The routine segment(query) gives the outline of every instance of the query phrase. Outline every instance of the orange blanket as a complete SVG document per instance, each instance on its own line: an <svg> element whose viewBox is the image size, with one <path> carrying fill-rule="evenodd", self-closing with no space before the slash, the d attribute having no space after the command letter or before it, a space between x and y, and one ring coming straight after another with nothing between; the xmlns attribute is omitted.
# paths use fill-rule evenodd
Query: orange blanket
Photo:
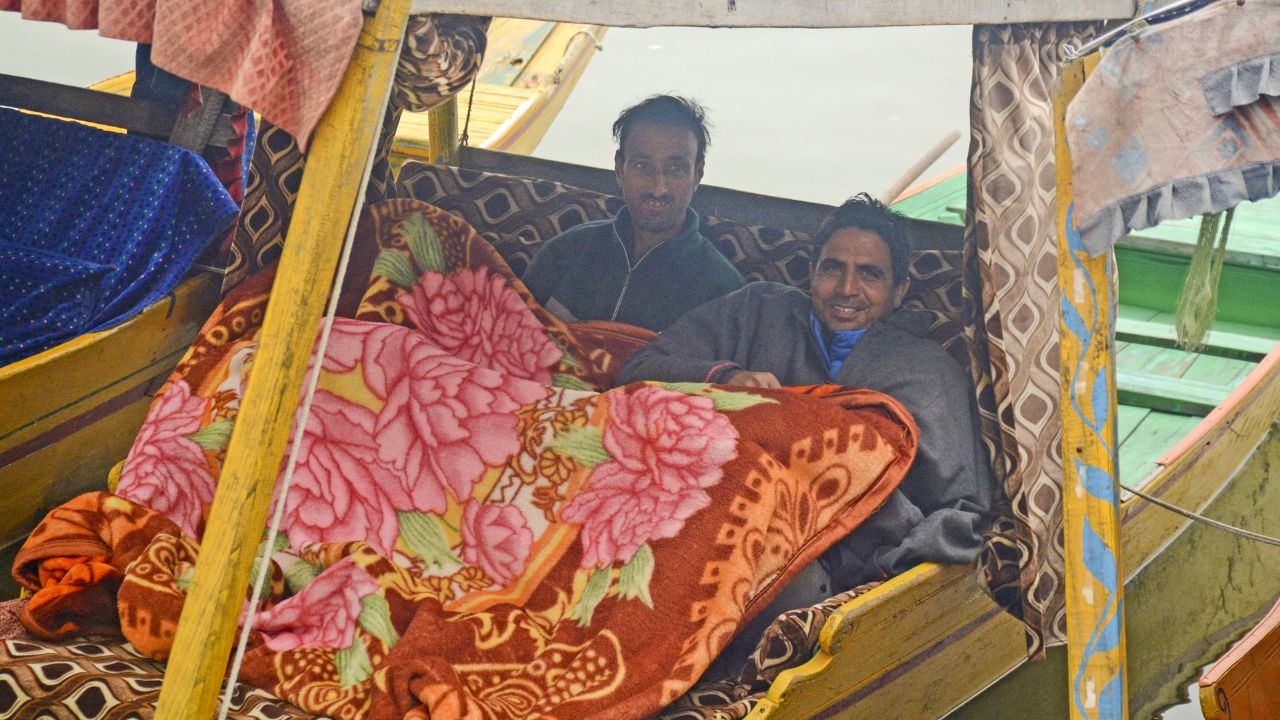
<svg viewBox="0 0 1280 720"><path fill-rule="evenodd" d="M355 254L356 275L344 304L355 318L336 320L298 452L298 460L278 542L265 548L278 579L270 597L246 604L256 632L241 677L317 715L381 718L620 718L649 716L687 690L736 631L797 571L872 513L898 484L914 456L917 428L898 403L877 393L820 388L749 392L701 384L640 383L602 392L623 353L646 336L617 325L566 326L535 305L499 257L461 220L418 202L395 201L373 207ZM226 299L154 405L122 472L118 496L84 495L49 517L18 556L18 574L44 607L75 615L83 628L115 613L128 640L155 658L168 652L247 374L252 370L265 285L248 282ZM97 553L114 569L117 549L132 559L113 606L104 584L42 587L41 574ZM87 526L122 527L96 552L55 557L39 549ZM172 521L154 524L143 505ZM47 636L72 627L40 627Z"/></svg>

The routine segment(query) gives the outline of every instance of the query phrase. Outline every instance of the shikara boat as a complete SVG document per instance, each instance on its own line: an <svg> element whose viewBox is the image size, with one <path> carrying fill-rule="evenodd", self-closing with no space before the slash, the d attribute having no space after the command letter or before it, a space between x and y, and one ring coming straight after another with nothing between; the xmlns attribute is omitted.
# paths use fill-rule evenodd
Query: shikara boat
<svg viewBox="0 0 1280 720"><path fill-rule="evenodd" d="M18 545L42 515L57 504L85 490L100 487L105 473L127 453L153 395L168 375L220 298L220 277L211 269L198 270L169 297L117 327L83 336L23 360L0 367L0 407L7 408L0 420L0 488L15 500L0 510L0 563L7 567ZM469 132L472 145L528 154L537 146L590 61L607 29L601 26L496 18L490 25L488 50L476 82ZM131 131L181 142L174 129L176 109L151 100L131 102L102 95L128 96L134 84L133 71L99 81L85 90L15 77L0 78L0 103L76 120L113 132ZM403 114L393 149L393 162L429 157L427 112ZM208 139L210 145L225 143L229 128L224 114ZM434 113L456 109L458 128L466 125L467 104L450 103ZM7 575L0 580L0 587L13 589Z"/></svg>
<svg viewBox="0 0 1280 720"><path fill-rule="evenodd" d="M1211 502L1209 514L1219 519L1229 515L1238 526L1276 531L1278 522L1266 514L1249 512L1267 502L1251 495L1266 478L1265 463L1276 453L1274 437L1266 440L1267 418L1280 410L1273 401L1251 412L1256 383L1267 384L1275 365L1274 350L1280 341L1280 315L1273 310L1280 301L1280 238L1272 231L1280 213L1280 201L1270 199L1239 205L1220 287L1216 318L1205 347L1195 353L1180 349L1175 342L1174 313L1199 227L1199 219L1176 220L1129 234L1115 245L1120 292L1116 318L1119 478L1125 486L1183 493L1192 507ZM1256 557L1246 542L1212 537L1221 531L1195 528L1185 536L1165 535L1163 543L1143 542L1144 555L1125 555L1131 565L1128 604L1137 616L1129 620L1131 700L1137 714L1181 701L1176 693L1202 664L1224 650L1246 618L1254 617L1277 589L1276 584L1261 579L1274 564L1266 551ZM979 718L1020 709L1048 717L1067 712L1060 686L1064 659L1054 656L1044 667L1027 667L955 716ZM963 225L967 187L963 167L950 170L900 196L893 206L909 217ZM1253 426L1263 440L1256 450L1212 449L1221 435L1238 425ZM1126 533L1130 516L1168 514L1125 492ZM1210 494L1190 493L1190 484L1230 479L1230 483L1205 485ZM1228 601L1217 594L1223 586L1236 588ZM1166 600L1173 591L1185 601L1171 606Z"/></svg>
<svg viewBox="0 0 1280 720"><path fill-rule="evenodd" d="M1196 397L1184 382L1124 416L1116 409L1117 368L1111 364L1109 316L1116 302L1106 291L1106 256L1090 259L1077 251L1064 224L1061 240L1060 287L1097 289L1084 333L1064 342L1063 368L1088 366L1093 382L1079 383L1063 369L1062 401L1067 454L1102 470L1087 489L1071 466L1061 492L1067 518L1069 667L1049 683L1075 716L1122 717L1129 692L1140 691L1143 679L1126 673L1119 587L1138 578L1188 524L1131 496L1118 503L1116 454L1083 437L1081 420L1069 416L1077 388L1093 393L1092 435L1129 436L1155 412L1172 413L1179 431L1163 439L1164 454L1149 453L1130 470L1141 479L1124 482L1181 507L1198 510L1228 489L1250 492L1265 485L1250 456L1270 452L1264 443L1280 408L1280 346L1263 351L1267 335L1244 340L1214 335L1209 356L1239 360L1234 389ZM751 711L752 718L939 717L961 707L1028 659L1024 626L978 587L971 568L922 565L838 607L822 629L819 649L809 662L781 673ZM296 398L306 369L306 354L293 351L314 339L325 290L314 278L331 276L338 261L337 241L346 231L376 127L365 108L386 96L393 58L386 57L410 3L384 1L367 32L390 40L363 45L316 136L264 331L264 340L246 398ZM187 603L174 646L204 650L171 658L157 715L164 720L208 715L218 691L255 549L293 415L293 402L246 403L236 425ZM1058 3L1038 0L1011 6L958 6L924 0L887 8L778 2L684 3L663 6L593 0L568 0L546 7L510 0L444 0L412 6L414 11L483 14L644 27L652 25L830 27L915 23L1020 23L1117 18L1132 13L1131 2ZM821 205L777 205L708 188L703 193L704 210L751 223L754 209L775 208L770 225L803 231ZM959 233L946 223L919 222L914 225L925 249L958 249ZM1109 573L1083 567L1081 522L1099 528L1091 553L1112 558ZM1065 144L1058 141L1060 220L1068 215L1071 177ZM1055 117L1061 130L1067 100L1085 79L1085 65L1069 66ZM1153 324L1161 310L1135 317L1131 335L1168 342L1167 330ZM1129 647L1157 636L1180 617L1164 616L1160 627L1130 622ZM1120 632L1120 641L1102 648L1088 637L1093 634ZM489 155L505 172L523 174L516 159ZM1112 500L1090 507L1084 496L1110 490ZM1103 599L1115 619L1097 627ZM542 177L575 169L548 165ZM1182 419L1192 409L1205 415L1192 421ZM1235 326L1219 326L1218 331L1239 335Z"/></svg>
<svg viewBox="0 0 1280 720"><path fill-rule="evenodd" d="M1280 273L1280 235L1273 230L1280 221L1280 200L1270 199L1241 205L1236 212L1221 281L1216 318L1205 347L1196 353L1179 349L1175 341L1175 314L1179 291L1186 276L1200 223L1198 219L1176 220L1129 234L1117 243L1115 253L1119 277L1116 341L1120 455L1120 475L1124 483L1141 487L1155 471L1172 460L1168 455L1242 384L1280 338ZM964 169L960 166L903 194L892 206L909 217L963 225L967 190Z"/></svg>
<svg viewBox="0 0 1280 720"><path fill-rule="evenodd" d="M608 28L600 25L495 18L490 25L486 57L472 88L446 105L456 109L456 125L460 132L466 131L471 146L520 154L533 152L562 108L596 51ZM411 158L431 160L429 113L405 113L401 120L392 149L393 164Z"/></svg>

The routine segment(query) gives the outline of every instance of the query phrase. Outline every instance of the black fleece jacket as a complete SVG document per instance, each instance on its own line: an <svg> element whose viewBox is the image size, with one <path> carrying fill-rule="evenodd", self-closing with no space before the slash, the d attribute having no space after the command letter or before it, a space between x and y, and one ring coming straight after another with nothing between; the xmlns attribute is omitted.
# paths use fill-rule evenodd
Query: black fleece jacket
<svg viewBox="0 0 1280 720"><path fill-rule="evenodd" d="M699 218L692 209L687 209L685 223L679 235L660 244L641 258L630 258L629 245L622 240L631 219L625 207L614 219L582 224L553 237L537 254L522 279L537 301L566 320L612 320L660 331L694 307L744 286L744 279L732 265L699 231Z"/></svg>

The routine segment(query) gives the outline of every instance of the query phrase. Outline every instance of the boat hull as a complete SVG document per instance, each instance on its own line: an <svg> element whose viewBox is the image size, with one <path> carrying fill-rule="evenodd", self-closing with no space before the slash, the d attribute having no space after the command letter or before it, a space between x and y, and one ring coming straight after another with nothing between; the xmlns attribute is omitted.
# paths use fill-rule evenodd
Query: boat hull
<svg viewBox="0 0 1280 720"><path fill-rule="evenodd" d="M1199 683L1200 706L1206 720L1265 720L1280 716L1280 644L1280 602L1277 602L1256 626L1245 635L1234 647L1203 674Z"/></svg>
<svg viewBox="0 0 1280 720"><path fill-rule="evenodd" d="M48 510L83 492L104 488L110 468L125 457L146 415L153 393L164 383L219 300L220 277L203 273L187 279L171 294L128 321L105 331L86 334L36 355L0 368L0 458L0 549L0 560L7 568L23 539ZM0 597L12 597L12 585L0 588Z"/></svg>
<svg viewBox="0 0 1280 720"><path fill-rule="evenodd" d="M1205 663L1225 651L1268 608L1280 589L1280 552L1199 524L1190 526L1126 584L1128 663L1131 717L1146 718L1171 705L1189 701L1184 691ZM1064 651L1054 648L1045 662L1024 664L950 717L964 720L999 717L1067 717L1068 675ZM1210 517L1272 535L1280 534L1280 519L1256 512L1265 503L1280 503L1280 483L1268 482L1267 474L1280 464L1280 436L1273 433L1205 512Z"/></svg>
<svg viewBox="0 0 1280 720"><path fill-rule="evenodd" d="M935 718L957 709L1026 662L1022 627L980 592L969 568L921 566L846 604L829 619L822 633L820 654L803 666L780 674L751 720L872 717ZM1187 531L1189 521L1130 497L1121 504L1129 626L1131 708L1137 716L1176 701L1160 692L1173 675L1193 676L1193 664L1243 630L1241 624L1280 592L1280 557L1230 536L1228 543L1198 526ZM1138 485L1170 502L1197 511L1211 505L1210 515L1266 533L1280 534L1280 517L1262 518L1255 508L1280 501L1280 484L1267 482L1268 469L1280 464L1280 436L1267 436L1280 412L1280 346L1276 347L1230 397L1160 461L1161 468ZM954 716L964 718L1065 716L1067 674L1064 654L1057 669L1041 662L1017 673ZM1204 578L1198 553L1214 542L1217 570L1227 574L1215 581ZM1045 714L1028 711L1029 703L1043 695ZM1171 628L1189 629L1175 642Z"/></svg>
<svg viewBox="0 0 1280 720"><path fill-rule="evenodd" d="M470 89L458 96L456 105L458 126L461 131L470 119L469 142L471 146L523 155L532 153L549 129L597 50L597 42L604 37L607 27L568 23L555 23L545 35L536 35L538 47L521 59L519 72L501 72L487 63L482 69L474 90ZM392 147L392 164L397 167L409 158L431 162L428 113L403 113ZM505 21L503 28L491 28L489 55L498 62L528 39L519 32L526 26L539 24Z"/></svg>

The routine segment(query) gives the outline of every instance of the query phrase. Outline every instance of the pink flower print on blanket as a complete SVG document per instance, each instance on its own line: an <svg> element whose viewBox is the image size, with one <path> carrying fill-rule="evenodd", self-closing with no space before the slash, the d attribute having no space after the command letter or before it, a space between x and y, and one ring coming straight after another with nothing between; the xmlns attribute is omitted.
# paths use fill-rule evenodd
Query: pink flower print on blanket
<svg viewBox="0 0 1280 720"><path fill-rule="evenodd" d="M689 517L709 504L710 498L704 490L721 481L723 465L736 457L737 431L725 416L716 411L712 400L648 385L631 394L617 392L608 394L610 417L603 434L603 446L613 458L594 467L582 492L571 500L561 512L561 519L582 524L581 535L584 551L582 567L606 567L617 561L628 561L642 545L654 539L675 537Z"/></svg>
<svg viewBox="0 0 1280 720"><path fill-rule="evenodd" d="M410 329L390 325L366 332L356 320L334 324L335 335L355 330L362 343L363 376L368 388L386 402L376 417L373 433L378 447L378 459L392 472L385 482L399 485L387 492L398 510L415 510L437 514L445 511L448 492L465 501L488 466L499 466L520 449L515 411L526 404L547 398L549 388L536 382L509 377L452 357Z"/></svg>
<svg viewBox="0 0 1280 720"><path fill-rule="evenodd" d="M197 538L201 520L213 497L215 482L207 466L204 448L188 436L199 430L210 400L192 394L188 383L183 379L172 384L163 396L153 404L126 460L116 492L119 496L158 512L175 522L188 537Z"/></svg>
<svg viewBox="0 0 1280 720"><path fill-rule="evenodd" d="M533 534L523 514L517 506L470 502L464 509L461 527L463 559L468 563L477 566L498 584L504 584L524 571L533 541Z"/></svg>
<svg viewBox="0 0 1280 720"><path fill-rule="evenodd" d="M490 273L489 268L482 266L479 270L461 269L447 275L432 271L425 272L409 292L401 293L397 298L409 318L433 343L463 360L517 377L549 385L552 378L551 368L559 362L563 353L551 340L530 308L500 275Z"/></svg>
<svg viewBox="0 0 1280 720"><path fill-rule="evenodd" d="M386 375L379 371L375 361L379 353L392 337L406 332L402 327L382 323L354 320L343 318L334 318L322 366L323 371L333 373L345 373L355 369L363 363L366 367L365 374L374 371L375 391L382 400L386 397Z"/></svg>
<svg viewBox="0 0 1280 720"><path fill-rule="evenodd" d="M286 500L284 528L295 548L305 542L332 543L364 540L385 557L391 557L399 531L396 509L410 506L407 496L397 484L385 482L386 469L378 462L378 448L373 435L376 416L372 411L321 389L315 394L301 442L292 483Z"/></svg>
<svg viewBox="0 0 1280 720"><path fill-rule="evenodd" d="M355 638L356 625L362 609L361 598L378 592L380 586L367 572L348 558L344 558L325 570L312 580L296 595L257 615L254 628L263 634L266 646L273 651L282 652L302 647L341 649L351 646Z"/></svg>

